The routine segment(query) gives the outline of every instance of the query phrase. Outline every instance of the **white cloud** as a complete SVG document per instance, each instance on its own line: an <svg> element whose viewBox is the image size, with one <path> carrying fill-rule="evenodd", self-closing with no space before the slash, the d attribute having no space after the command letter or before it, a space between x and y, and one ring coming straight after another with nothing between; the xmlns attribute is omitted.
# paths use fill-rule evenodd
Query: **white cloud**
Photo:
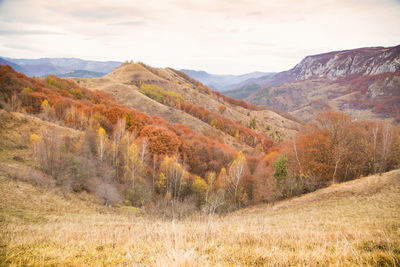
<svg viewBox="0 0 400 267"><path fill-rule="evenodd" d="M10 57L67 57L71 56L99 60L122 60L129 59L140 60L155 66L202 69L215 73L242 73L256 70L263 71L278 71L291 68L306 55L338 50L369 46L391 46L400 44L400 3L394 0L298 0L294 1L282 0L206 0L199 1L179 0L116 0L112 1L94 0L83 2L79 0L52 1L40 0L5 0L0 2L0 55ZM32 46L32 50L19 48Z"/></svg>

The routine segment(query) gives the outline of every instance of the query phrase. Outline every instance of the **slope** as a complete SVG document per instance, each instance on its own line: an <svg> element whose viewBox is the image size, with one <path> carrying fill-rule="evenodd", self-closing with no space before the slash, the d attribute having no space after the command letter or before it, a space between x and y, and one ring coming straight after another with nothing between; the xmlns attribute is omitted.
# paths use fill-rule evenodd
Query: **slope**
<svg viewBox="0 0 400 267"><path fill-rule="evenodd" d="M395 266L400 263L399 225L400 221L400 172L396 170L380 176L372 176L324 189L290 200L271 205L261 205L224 216L200 215L177 221L168 221L143 214L142 210L124 207L108 207L97 204L97 200L89 195L63 193L50 186L45 189L20 180L12 170L24 167L20 162L3 164L0 173L0 265L35 265L48 266L61 265L88 266L111 265L115 266L132 265L172 265L176 266L201 265L367 265Z"/></svg>
<svg viewBox="0 0 400 267"><path fill-rule="evenodd" d="M231 99L212 91L206 87L182 73L169 68L165 69L155 69L143 64L126 64L117 68L112 72L105 76L99 79L78 79L81 85L92 90L96 89L107 92L112 95L120 102L128 106L139 110L149 115L156 115L172 123L182 123L197 132L202 133L206 131L212 131L212 128L223 128L224 126L216 126L211 123L213 117L223 117L221 120L227 119L234 124L241 125L248 128L252 120L255 120L255 131L262 135L268 135L278 132L281 138L289 137L295 130L299 124L268 109L261 109L249 108L246 103ZM159 90L160 87L166 93L171 92L175 98L179 98L179 102L174 100L170 101L164 99L156 101L155 97L151 98L151 92L144 92L151 90ZM210 119L200 114L194 115L193 111L200 108L202 113L206 114ZM229 140L236 135L232 132L228 138ZM191 104L192 106L181 105L182 101L185 104ZM270 132L266 132L266 128L270 129ZM150 95L150 97L145 96L145 94Z"/></svg>

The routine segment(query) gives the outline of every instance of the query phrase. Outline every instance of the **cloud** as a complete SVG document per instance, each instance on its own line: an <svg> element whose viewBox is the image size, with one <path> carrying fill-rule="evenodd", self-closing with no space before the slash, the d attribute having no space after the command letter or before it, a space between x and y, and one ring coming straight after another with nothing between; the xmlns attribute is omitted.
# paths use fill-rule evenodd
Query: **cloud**
<svg viewBox="0 0 400 267"><path fill-rule="evenodd" d="M66 33L52 31L42 30L14 30L0 29L0 35L63 35Z"/></svg>
<svg viewBox="0 0 400 267"><path fill-rule="evenodd" d="M16 44L8 43L4 43L6 44L2 44L2 46L8 48L17 50L34 51L41 51L41 49L36 48L29 45Z"/></svg>
<svg viewBox="0 0 400 267"><path fill-rule="evenodd" d="M116 0L112 1L96 0L87 1L75 0L52 1L44 0L0 0L0 34L4 43L14 45L13 49L3 45L0 49L0 54L11 57L24 57L69 56L113 60L139 59L151 65L184 68L204 69L214 73L243 73L255 70L266 71L278 71L290 68L307 55L338 50L369 46L391 46L400 44L400 27L393 27L400 24L400 2L395 0L321 0L317 1L303 0L201 0ZM26 50L17 50L16 45L25 46ZM43 51L36 51L34 47L40 47Z"/></svg>
<svg viewBox="0 0 400 267"><path fill-rule="evenodd" d="M124 21L126 22L122 22L107 24L109 26L137 26L144 25L147 23L143 21Z"/></svg>
<svg viewBox="0 0 400 267"><path fill-rule="evenodd" d="M263 12L259 11L253 11L246 14L249 16L259 16L263 15Z"/></svg>

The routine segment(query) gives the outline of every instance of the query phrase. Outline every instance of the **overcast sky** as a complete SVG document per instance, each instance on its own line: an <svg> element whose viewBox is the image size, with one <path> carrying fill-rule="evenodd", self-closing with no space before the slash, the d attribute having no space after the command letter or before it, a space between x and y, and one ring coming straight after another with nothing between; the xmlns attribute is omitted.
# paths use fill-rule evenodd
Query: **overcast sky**
<svg viewBox="0 0 400 267"><path fill-rule="evenodd" d="M0 0L0 56L23 58L58 57L75 57L94 60L114 60L123 61L127 59L139 60L156 67L188 68L207 71L211 73L228 73L237 74L255 71L282 71L292 67L307 55L338 50L372 46L394 46L400 44L400 0L212 0L115 0L111 1L99 0L84 1L80 0Z"/></svg>

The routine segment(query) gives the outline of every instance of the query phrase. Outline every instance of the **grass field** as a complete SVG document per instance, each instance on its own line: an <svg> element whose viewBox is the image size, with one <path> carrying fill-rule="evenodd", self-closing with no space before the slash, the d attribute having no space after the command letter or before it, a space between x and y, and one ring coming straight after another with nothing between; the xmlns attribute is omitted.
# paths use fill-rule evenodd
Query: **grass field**
<svg viewBox="0 0 400 267"><path fill-rule="evenodd" d="M301 265L324 266L329 265L346 266L359 265L400 266L400 171L396 170L381 176L373 176L326 188L304 196L270 205L255 206L224 216L208 216L199 214L183 220L174 221L151 217L138 209L124 207L114 208L99 205L88 195L66 195L55 189L44 189L13 178L0 171L0 266L138 266L190 266Z"/></svg>

